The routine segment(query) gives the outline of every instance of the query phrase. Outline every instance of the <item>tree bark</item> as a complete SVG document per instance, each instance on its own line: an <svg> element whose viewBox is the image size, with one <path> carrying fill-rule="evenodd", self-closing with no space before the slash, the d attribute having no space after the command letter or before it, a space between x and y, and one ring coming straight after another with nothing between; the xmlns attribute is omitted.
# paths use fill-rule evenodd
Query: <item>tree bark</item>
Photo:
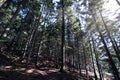
<svg viewBox="0 0 120 80"><path fill-rule="evenodd" d="M65 42L64 37L65 33L64 28L65 28L64 15L64 0L61 0L62 6L62 30L61 28L62 32L61 34L62 34L61 42L62 40L61 45L61 61L60 72L63 72L64 60L63 61L64 57L63 59L64 55L63 57L64 51L64 40Z"/></svg>

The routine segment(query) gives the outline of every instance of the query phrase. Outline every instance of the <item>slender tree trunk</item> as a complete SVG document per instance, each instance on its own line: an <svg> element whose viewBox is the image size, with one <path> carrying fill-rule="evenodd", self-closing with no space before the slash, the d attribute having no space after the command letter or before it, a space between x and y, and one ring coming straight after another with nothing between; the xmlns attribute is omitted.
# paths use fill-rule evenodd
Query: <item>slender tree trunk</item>
<svg viewBox="0 0 120 80"><path fill-rule="evenodd" d="M37 54L35 63L36 67L38 67L38 63L39 57L42 51L41 49L41 45L40 43L38 53Z"/></svg>
<svg viewBox="0 0 120 80"><path fill-rule="evenodd" d="M83 41L82 45L83 51L84 63L85 67L84 65L85 69L86 78L88 79L88 75L87 64L87 59L85 47L83 43L85 42Z"/></svg>
<svg viewBox="0 0 120 80"><path fill-rule="evenodd" d="M80 67L79 62L80 64L80 59L79 52L80 54L79 47L79 39L77 37L76 42L77 53L76 58L77 56L77 60L76 64L77 62L77 68L79 72Z"/></svg>
<svg viewBox="0 0 120 80"><path fill-rule="evenodd" d="M82 71L81 68L82 70L81 65L82 65L81 62L82 62L81 57L81 53L79 53L79 66L80 76L82 73ZM79 47L79 49L80 49L80 48Z"/></svg>
<svg viewBox="0 0 120 80"><path fill-rule="evenodd" d="M95 80L98 80L95 67L94 62L93 54L92 47L90 41L89 42L90 46L89 44L90 48L90 51L92 60L93 68L94 72Z"/></svg>
<svg viewBox="0 0 120 80"><path fill-rule="evenodd" d="M31 31L31 34L28 34L31 36L28 36L25 47L23 55L23 58L25 58L28 48L28 47L32 40L33 34L35 29L34 28L36 27L33 27Z"/></svg>
<svg viewBox="0 0 120 80"><path fill-rule="evenodd" d="M37 21L35 21L35 26L34 24L35 28L33 35L32 33L33 37L31 43L30 50L28 50L29 56L28 54L27 64L29 64L31 57L32 53L34 53L33 50L35 46L36 39L38 31L38 25L36 25L37 23Z"/></svg>
<svg viewBox="0 0 120 80"><path fill-rule="evenodd" d="M63 59L64 55L63 57L64 51L64 40L65 42L64 37L65 33L64 28L65 28L64 15L64 0L61 0L62 6L62 30L61 28L62 32L62 37L61 42L62 40L61 45L61 63L60 72L63 72L64 60L63 61L64 57Z"/></svg>
<svg viewBox="0 0 120 80"><path fill-rule="evenodd" d="M65 59L64 57L65 68L67 68L66 61L67 63L67 53L66 49L67 51L66 46L65 44Z"/></svg>
<svg viewBox="0 0 120 80"><path fill-rule="evenodd" d="M96 62L99 74L100 80L102 80L102 75L101 74L99 62L98 57L98 55L95 49L95 44L93 38L92 39L93 49L94 51Z"/></svg>
<svg viewBox="0 0 120 80"><path fill-rule="evenodd" d="M72 54L72 65L71 63L72 67L72 71L74 71L74 58L75 54L74 51L74 47L73 45Z"/></svg>
<svg viewBox="0 0 120 80"><path fill-rule="evenodd" d="M35 27L32 35L32 39L30 49L28 52L29 53L27 63L29 63L32 53L34 53L33 50L34 52L33 48L34 49L37 36L38 36L38 32L39 24L40 14L37 16L39 16L38 19L36 19L34 23L35 23L34 26ZM37 56L38 56L38 55L37 54Z"/></svg>

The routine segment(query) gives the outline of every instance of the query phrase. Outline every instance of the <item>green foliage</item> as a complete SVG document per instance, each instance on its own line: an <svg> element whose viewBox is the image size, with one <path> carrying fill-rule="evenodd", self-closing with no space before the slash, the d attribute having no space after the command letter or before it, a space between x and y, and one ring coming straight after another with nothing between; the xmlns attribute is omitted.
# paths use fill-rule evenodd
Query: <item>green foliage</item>
<svg viewBox="0 0 120 80"><path fill-rule="evenodd" d="M93 68L93 66L90 64L97 65L96 62L98 62L103 69L102 69L104 74L104 72L109 72L110 69L108 64L110 59L106 53L107 52L101 39L104 39L111 56L117 69L120 67L120 65L114 50L107 31L101 19L99 14L94 14L101 8L103 1L104 0L91 0L87 2L87 0L64 0L64 13L62 16L61 1L63 0L60 0L60 2L53 3L53 0L21 0L18 2L11 1L7 7L2 7L0 11L0 23L0 47L4 45L8 46L9 50L14 51L12 52L11 52L13 56L16 55L21 58L26 60L27 64L29 64L29 62L40 62L43 55L49 59L48 56L55 60L59 67L61 52L61 47L62 39L61 41L62 34L62 30L66 31L65 32L63 36L65 41L63 50L65 51L63 56L65 60L64 63L66 68L75 69L87 69L85 68L89 66ZM105 23L108 25L109 29L110 35L114 41L118 45L116 45L119 49L120 43L120 34L119 25L113 25L114 21L107 22L110 20L105 19ZM62 29L63 24L62 21L62 17L64 14L64 29ZM15 13L17 9L20 9L15 17L14 16ZM99 26L100 30L100 31L98 31L97 26ZM101 34L103 37L99 36L101 31ZM96 68L97 68L95 65L96 72L98 72ZM91 69L92 73L95 70ZM92 38L94 42L95 41L96 42L92 43ZM92 56L94 61L92 63ZM93 55L90 55L92 51ZM95 56L95 53L97 53L97 56ZM20 4L20 7L17 6ZM96 59L97 57L98 61ZM95 18L96 20L93 19ZM91 52L90 50L91 47Z"/></svg>

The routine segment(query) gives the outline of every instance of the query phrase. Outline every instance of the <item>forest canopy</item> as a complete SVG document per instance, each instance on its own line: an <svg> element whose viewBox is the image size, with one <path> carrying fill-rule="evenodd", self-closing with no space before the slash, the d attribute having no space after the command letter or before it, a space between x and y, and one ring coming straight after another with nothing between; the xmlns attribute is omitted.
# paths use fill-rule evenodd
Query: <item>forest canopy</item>
<svg viewBox="0 0 120 80"><path fill-rule="evenodd" d="M57 70L62 73L61 75L65 74L64 72L68 73L68 72L72 75L76 74L75 76L76 78L71 79L63 76L61 80L120 80L120 22L120 0L0 0L0 72L0 79L11 80L11 75L7 73L8 68L16 71L20 68L18 67L27 69L32 68L39 70L48 69L52 69ZM7 79L6 75L10 75ZM29 76L25 80L29 80ZM16 80L15 76L12 80ZM32 80L38 80L37 78ZM60 80L56 78L55 78L55 80ZM51 78L46 80L52 80ZM6 72L3 76L2 74ZM17 79L20 80L22 79ZM42 79L45 80L47 79Z"/></svg>

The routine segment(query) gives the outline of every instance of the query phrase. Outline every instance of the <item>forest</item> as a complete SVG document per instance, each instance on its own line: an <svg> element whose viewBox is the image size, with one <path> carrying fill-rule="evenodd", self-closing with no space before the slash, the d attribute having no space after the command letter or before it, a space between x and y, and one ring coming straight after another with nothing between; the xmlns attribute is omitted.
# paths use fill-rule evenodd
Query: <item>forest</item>
<svg viewBox="0 0 120 80"><path fill-rule="evenodd" d="M120 80L120 0L0 0L0 80ZM106 5L109 4L111 5ZM117 10L116 8L117 5Z"/></svg>

